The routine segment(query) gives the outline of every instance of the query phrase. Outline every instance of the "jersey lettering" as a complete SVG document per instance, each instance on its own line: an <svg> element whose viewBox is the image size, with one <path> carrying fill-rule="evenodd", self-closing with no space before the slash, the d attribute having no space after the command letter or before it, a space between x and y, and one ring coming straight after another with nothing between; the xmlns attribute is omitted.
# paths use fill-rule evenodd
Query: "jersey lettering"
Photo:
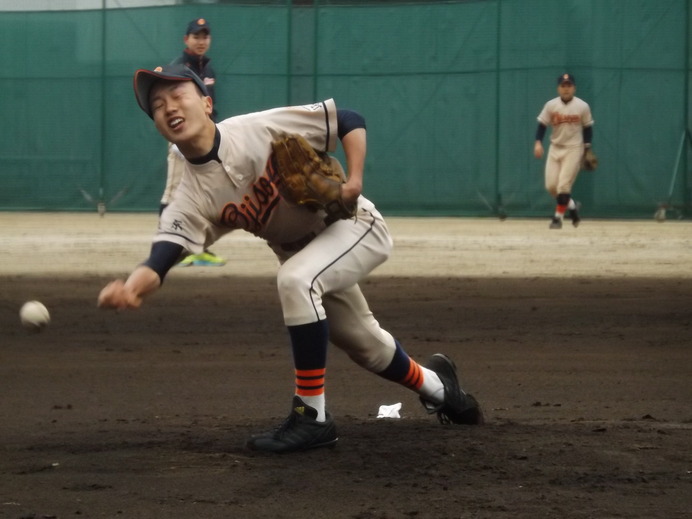
<svg viewBox="0 0 692 519"><path fill-rule="evenodd" d="M232 202L225 205L221 212L221 223L231 228L242 229L257 235L266 223L273 209L278 203L280 199L278 191L272 182L267 177L266 171L264 176L260 177L252 186L251 195L244 195L242 203L238 204Z"/></svg>
<svg viewBox="0 0 692 519"><path fill-rule="evenodd" d="M323 104L321 103L313 103L315 104L307 105L303 105L305 106L303 107L309 111L317 111L323 109Z"/></svg>
<svg viewBox="0 0 692 519"><path fill-rule="evenodd" d="M579 123L581 120L580 116L575 114L567 114L553 113L551 119L551 124L554 126L567 123Z"/></svg>

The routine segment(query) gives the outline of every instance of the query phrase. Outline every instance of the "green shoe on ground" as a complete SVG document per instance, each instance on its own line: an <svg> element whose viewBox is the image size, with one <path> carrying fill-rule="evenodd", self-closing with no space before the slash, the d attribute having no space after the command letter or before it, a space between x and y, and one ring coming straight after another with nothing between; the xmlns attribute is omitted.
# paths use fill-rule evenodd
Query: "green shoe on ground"
<svg viewBox="0 0 692 519"><path fill-rule="evenodd" d="M177 264L181 267L194 266L222 266L226 263L224 259L208 251L206 251L200 254L186 256L182 261Z"/></svg>

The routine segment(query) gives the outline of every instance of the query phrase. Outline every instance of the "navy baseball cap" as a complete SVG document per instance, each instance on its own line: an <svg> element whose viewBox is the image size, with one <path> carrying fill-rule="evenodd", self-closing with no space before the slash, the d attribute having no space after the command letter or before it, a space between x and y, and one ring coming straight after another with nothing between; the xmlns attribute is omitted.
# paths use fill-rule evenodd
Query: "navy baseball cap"
<svg viewBox="0 0 692 519"><path fill-rule="evenodd" d="M207 22L204 18L197 18L197 19L190 21L187 27L186 34L196 34L202 31L206 31L210 34L211 33L210 28Z"/></svg>
<svg viewBox="0 0 692 519"><path fill-rule="evenodd" d="M179 64L158 67L153 70L140 69L135 72L134 79L134 88L137 101L140 107L153 120L153 116L150 104L150 92L152 87L155 82L160 80L173 81L193 81L204 96L210 96L204 83L191 69L184 65Z"/></svg>
<svg viewBox="0 0 692 519"><path fill-rule="evenodd" d="M574 85L576 84L574 76L568 73L563 73L565 74L560 75L557 80L557 84L560 85L564 83L568 82Z"/></svg>

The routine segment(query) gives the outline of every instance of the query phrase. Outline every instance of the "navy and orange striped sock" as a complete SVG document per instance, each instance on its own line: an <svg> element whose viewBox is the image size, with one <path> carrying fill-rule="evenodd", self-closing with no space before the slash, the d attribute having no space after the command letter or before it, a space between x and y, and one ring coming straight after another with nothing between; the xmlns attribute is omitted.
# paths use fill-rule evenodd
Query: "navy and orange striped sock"
<svg viewBox="0 0 692 519"><path fill-rule="evenodd" d="M296 388L295 395L299 396L304 403L317 411L317 421L324 421L326 418L326 407L324 389L324 385L326 369L302 370L296 368L295 373L295 384Z"/></svg>
<svg viewBox="0 0 692 519"><path fill-rule="evenodd" d="M571 195L567 193L559 193L556 198L557 205L555 211L555 217L562 219L564 216L568 208L571 199Z"/></svg>
<svg viewBox="0 0 692 519"><path fill-rule="evenodd" d="M295 395L299 396L304 403L317 411L317 422L326 420L325 397L324 393L328 340L328 322L324 320L302 325L288 326L292 347L295 372Z"/></svg>
<svg viewBox="0 0 692 519"><path fill-rule="evenodd" d="M386 379L400 384L437 403L444 398L444 387L436 373L422 366L408 356L401 346L398 341L395 341L396 347L394 356L389 366L377 375Z"/></svg>

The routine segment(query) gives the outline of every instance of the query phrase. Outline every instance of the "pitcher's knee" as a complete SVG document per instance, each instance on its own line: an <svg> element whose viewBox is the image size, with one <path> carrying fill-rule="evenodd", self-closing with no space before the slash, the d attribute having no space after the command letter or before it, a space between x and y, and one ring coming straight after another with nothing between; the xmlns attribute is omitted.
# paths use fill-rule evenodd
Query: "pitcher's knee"
<svg viewBox="0 0 692 519"><path fill-rule="evenodd" d="M280 271L277 280L277 287L285 322L287 326L304 324L324 319L326 314L322 304L322 290L315 285L309 278L301 276L295 271L288 271L284 272Z"/></svg>
<svg viewBox="0 0 692 519"><path fill-rule="evenodd" d="M351 350L347 352L350 359L366 370L376 374L382 371L387 367L391 360L391 353L382 347L381 349L373 351L359 350Z"/></svg>
<svg viewBox="0 0 692 519"><path fill-rule="evenodd" d="M309 280L307 276L295 269L289 269L281 268L278 273L277 278L277 287L280 294L290 292L297 291L301 292L310 290L311 280Z"/></svg>
<svg viewBox="0 0 692 519"><path fill-rule="evenodd" d="M392 359L396 348L394 338L387 332L381 329L375 332L355 326L347 331L339 330L336 323L330 331L330 339L333 344L347 353L350 359L365 369L374 373L379 373L387 367Z"/></svg>

